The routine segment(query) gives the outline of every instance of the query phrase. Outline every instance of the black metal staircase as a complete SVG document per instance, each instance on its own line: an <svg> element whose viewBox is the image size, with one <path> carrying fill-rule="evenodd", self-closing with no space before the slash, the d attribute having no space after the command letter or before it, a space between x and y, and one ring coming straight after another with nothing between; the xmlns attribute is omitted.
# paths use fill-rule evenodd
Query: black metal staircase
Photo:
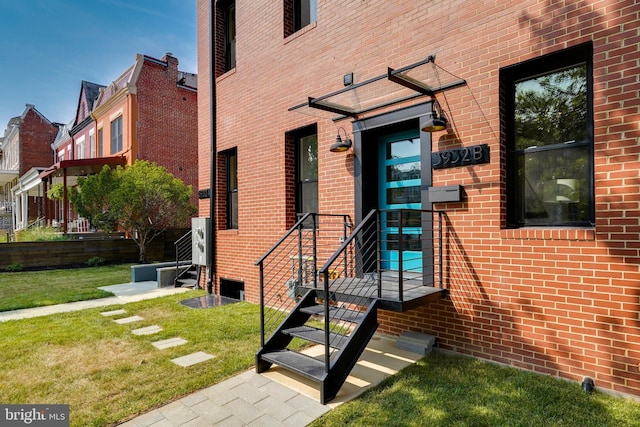
<svg viewBox="0 0 640 427"><path fill-rule="evenodd" d="M201 267L192 263L192 231L190 230L174 242L176 257L176 270L174 282L174 287L178 287L193 288L197 287L200 281Z"/></svg>
<svg viewBox="0 0 640 427"><path fill-rule="evenodd" d="M354 229L347 215L306 214L255 264L260 267L261 347L256 356L256 371L261 374L275 364L320 384L320 403L326 403L335 397L378 327L377 312L380 308L403 311L442 297L445 293L441 279L434 288L436 273L442 270L442 218L440 213L429 211L417 211L423 219L425 242L424 264L413 271L402 270L402 260L399 271L383 271L381 255L388 254L390 247L403 248L402 242L381 242L381 211L374 210ZM320 357L312 357L295 350L294 337L310 344L324 345L324 354ZM396 211L393 216L402 224L404 212Z"/></svg>

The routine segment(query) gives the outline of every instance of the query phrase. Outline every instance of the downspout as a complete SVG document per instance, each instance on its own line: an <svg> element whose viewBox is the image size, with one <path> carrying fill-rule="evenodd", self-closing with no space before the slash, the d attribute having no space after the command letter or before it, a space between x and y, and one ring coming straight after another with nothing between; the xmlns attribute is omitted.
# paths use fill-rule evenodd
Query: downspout
<svg viewBox="0 0 640 427"><path fill-rule="evenodd" d="M209 196L210 204L209 209L211 234L209 240L210 245L209 256L209 266L207 269L207 293L212 295L215 277L216 245L216 222L215 218L216 198L216 166L217 134L216 113L217 108L216 101L216 60L217 56L216 35L216 0L210 0L209 21L210 61L209 59L210 75L210 148L210 183Z"/></svg>

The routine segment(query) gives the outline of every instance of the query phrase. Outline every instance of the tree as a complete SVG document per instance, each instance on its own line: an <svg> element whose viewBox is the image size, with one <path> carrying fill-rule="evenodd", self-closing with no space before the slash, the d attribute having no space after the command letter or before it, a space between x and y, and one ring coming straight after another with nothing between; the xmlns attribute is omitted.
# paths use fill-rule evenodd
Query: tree
<svg viewBox="0 0 640 427"><path fill-rule="evenodd" d="M108 232L113 232L116 223L111 213L111 195L117 186L116 179L116 171L112 170L109 166L105 165L101 171L97 174L78 178L78 186L68 189L68 196L77 214L88 219L94 226Z"/></svg>
<svg viewBox="0 0 640 427"><path fill-rule="evenodd" d="M70 198L76 211L90 220L95 225L110 231L114 224L129 234L139 248L139 262L147 263L146 252L147 245L157 236L170 227L182 224L197 211L190 201L192 188L170 174L165 168L149 162L137 160L133 165L113 170L105 166L100 173L79 180L78 185Z"/></svg>

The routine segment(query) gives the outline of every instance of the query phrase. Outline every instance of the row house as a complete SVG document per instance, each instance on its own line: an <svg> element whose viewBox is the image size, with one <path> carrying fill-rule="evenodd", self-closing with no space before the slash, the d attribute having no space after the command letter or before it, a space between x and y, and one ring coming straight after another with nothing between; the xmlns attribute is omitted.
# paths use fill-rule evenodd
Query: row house
<svg viewBox="0 0 640 427"><path fill-rule="evenodd" d="M135 62L108 86L82 81L76 114L73 121L62 128L51 148L54 152L54 163L40 174L45 189L59 183L63 184L64 192L62 200L46 202L45 216L49 224L58 225L66 232L85 232L89 226L84 219L75 217L66 194L67 186L74 185L78 177L97 172L105 165L112 167L130 165L139 159L154 162L164 167L176 177L195 188L197 181L197 116L197 75L178 70L178 59L168 53L160 59L140 54L136 55Z"/></svg>
<svg viewBox="0 0 640 427"><path fill-rule="evenodd" d="M51 149L50 145L54 140L59 130L62 125L50 121L31 104L27 104L22 114L9 120L3 137L0 138L0 219L0 229L6 232L22 228L44 216L44 196L43 189L40 183L39 175L51 162Z"/></svg>
<svg viewBox="0 0 640 427"><path fill-rule="evenodd" d="M318 382L324 402L332 399L374 331L398 336L406 332L435 336L438 348L575 381L589 375L600 389L640 396L640 84L640 17L634 1L415 1L243 0L197 1L198 60L201 94L198 100L200 214L211 219L207 282L212 292L229 295L240 292L249 301L263 304L262 339L255 359L258 373L276 364ZM311 361L287 347L293 336L325 344L325 356ZM323 330L304 322L317 313L328 319Z"/></svg>

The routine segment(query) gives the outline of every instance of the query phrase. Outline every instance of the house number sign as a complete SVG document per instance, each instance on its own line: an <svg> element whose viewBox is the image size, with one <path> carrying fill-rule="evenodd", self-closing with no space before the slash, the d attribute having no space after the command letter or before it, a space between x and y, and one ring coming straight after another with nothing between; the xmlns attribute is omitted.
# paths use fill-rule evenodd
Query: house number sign
<svg viewBox="0 0 640 427"><path fill-rule="evenodd" d="M489 163L489 149L487 144L466 147L446 150L431 153L432 169L441 169L476 164Z"/></svg>

